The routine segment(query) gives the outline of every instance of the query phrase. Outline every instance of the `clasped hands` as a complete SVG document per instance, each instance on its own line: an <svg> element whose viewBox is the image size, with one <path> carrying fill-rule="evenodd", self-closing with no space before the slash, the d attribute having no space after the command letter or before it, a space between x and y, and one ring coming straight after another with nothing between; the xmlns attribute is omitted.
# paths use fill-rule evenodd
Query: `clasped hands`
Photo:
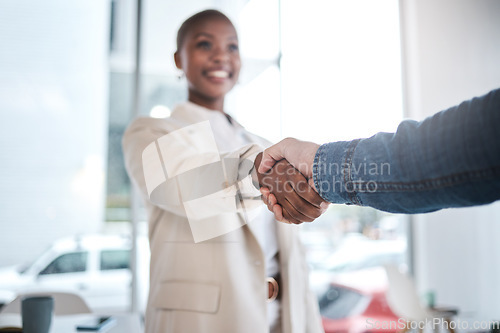
<svg viewBox="0 0 500 333"><path fill-rule="evenodd" d="M265 172L261 172L257 171L257 175L264 203L266 203L270 211L274 213L276 219L281 222L297 224L304 222L311 222L321 215L326 209L328 205L319 195L314 188L312 181L283 158L275 163L270 169ZM262 158L262 152L256 156L254 164L256 170L263 169L259 168Z"/></svg>

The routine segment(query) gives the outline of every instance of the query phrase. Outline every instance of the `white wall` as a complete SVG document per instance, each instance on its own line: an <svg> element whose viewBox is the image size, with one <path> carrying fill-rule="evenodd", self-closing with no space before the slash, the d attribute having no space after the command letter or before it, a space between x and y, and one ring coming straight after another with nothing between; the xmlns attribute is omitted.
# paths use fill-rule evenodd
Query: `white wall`
<svg viewBox="0 0 500 333"><path fill-rule="evenodd" d="M472 97L483 94L494 88L500 87L500 1L494 0L400 0L404 59L403 64L406 117L420 119ZM500 319L500 202L491 205L473 208L454 209L413 217L415 232L414 236L415 270L417 282L421 292L435 289L438 303L458 306L464 318L483 320Z"/></svg>
<svg viewBox="0 0 500 333"><path fill-rule="evenodd" d="M0 266L31 260L47 247L56 238L80 232L98 231L103 223L105 165L106 161L107 126L109 8L108 1L92 0L61 1L57 0L34 1L26 0L8 0L0 2L0 187Z"/></svg>

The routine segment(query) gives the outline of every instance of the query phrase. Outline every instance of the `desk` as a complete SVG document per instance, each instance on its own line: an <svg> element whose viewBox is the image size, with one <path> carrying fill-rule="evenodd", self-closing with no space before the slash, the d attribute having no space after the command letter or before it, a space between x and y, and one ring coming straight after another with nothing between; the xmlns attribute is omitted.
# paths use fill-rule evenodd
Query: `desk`
<svg viewBox="0 0 500 333"><path fill-rule="evenodd" d="M143 332L140 316L137 314L121 314L111 316L116 319L115 323L111 326L98 332L115 333L139 333ZM80 315L76 315L56 316L51 326L50 333L66 333L77 332L82 333L82 331L77 331L76 326L84 322L86 320L98 316L94 314L82 314Z"/></svg>
<svg viewBox="0 0 500 333"><path fill-rule="evenodd" d="M103 329L98 332L111 333L143 333L140 315L138 314L118 314L111 316L116 319L115 323L111 326ZM76 315L72 315L54 316L51 325L50 333L83 333L83 331L77 331L75 327L89 319L100 315L94 314L80 314ZM13 324L17 322L20 327L21 322L21 318L20 314L4 314L0 316L0 321L8 319L8 322Z"/></svg>

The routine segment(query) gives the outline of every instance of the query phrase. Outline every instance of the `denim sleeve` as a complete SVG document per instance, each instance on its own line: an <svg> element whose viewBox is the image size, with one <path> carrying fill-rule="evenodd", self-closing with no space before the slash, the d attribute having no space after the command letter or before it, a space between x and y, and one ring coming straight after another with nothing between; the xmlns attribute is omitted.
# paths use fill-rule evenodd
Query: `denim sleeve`
<svg viewBox="0 0 500 333"><path fill-rule="evenodd" d="M438 113L420 122L409 120L403 121L399 126L396 133L379 133L370 138L324 144L318 150L314 159L313 172L314 182L321 196L329 202L367 206L394 213L421 213L435 211L443 208L472 206L490 203L500 198L500 88L482 96L463 102L459 105Z"/></svg>

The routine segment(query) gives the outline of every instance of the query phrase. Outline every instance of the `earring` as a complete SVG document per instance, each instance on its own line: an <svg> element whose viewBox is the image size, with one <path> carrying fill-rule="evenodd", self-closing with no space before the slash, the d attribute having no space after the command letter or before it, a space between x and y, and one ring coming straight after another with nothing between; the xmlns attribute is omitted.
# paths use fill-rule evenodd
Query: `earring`
<svg viewBox="0 0 500 333"><path fill-rule="evenodd" d="M177 74L177 77L179 81L183 79L181 78L183 78L185 73L181 70L179 70Z"/></svg>

